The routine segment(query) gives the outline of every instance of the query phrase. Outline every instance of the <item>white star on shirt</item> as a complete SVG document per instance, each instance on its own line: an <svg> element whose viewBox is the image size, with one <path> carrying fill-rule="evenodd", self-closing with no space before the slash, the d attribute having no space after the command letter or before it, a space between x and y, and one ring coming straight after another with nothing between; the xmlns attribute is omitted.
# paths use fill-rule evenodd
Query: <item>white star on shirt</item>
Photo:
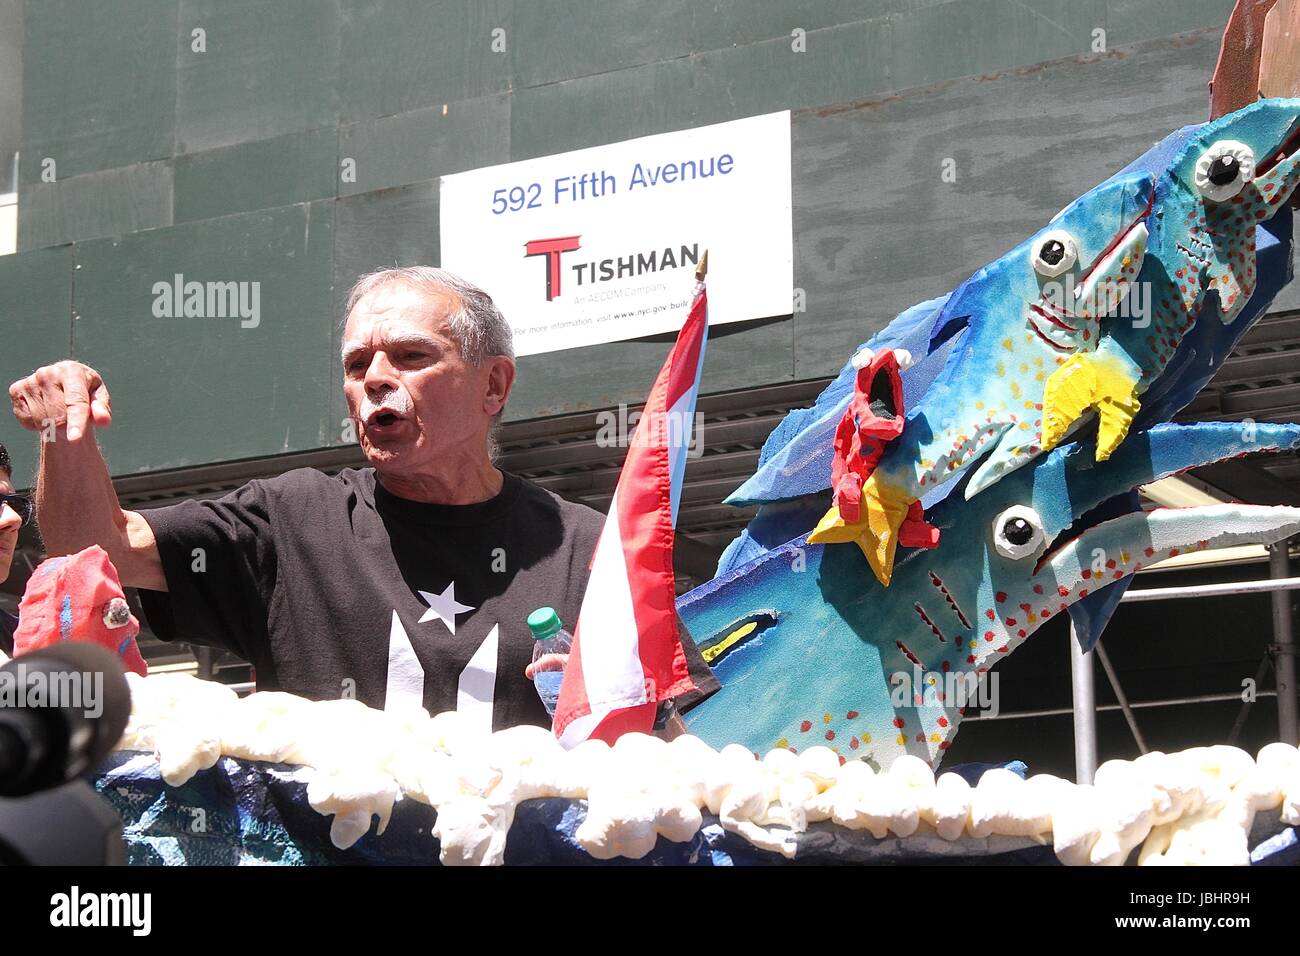
<svg viewBox="0 0 1300 956"><path fill-rule="evenodd" d="M460 603L455 598L455 584L453 580L440 595L422 591L418 592L429 606L427 610L417 623L423 623L437 619L442 620L454 636L456 629L456 614L477 609Z"/></svg>

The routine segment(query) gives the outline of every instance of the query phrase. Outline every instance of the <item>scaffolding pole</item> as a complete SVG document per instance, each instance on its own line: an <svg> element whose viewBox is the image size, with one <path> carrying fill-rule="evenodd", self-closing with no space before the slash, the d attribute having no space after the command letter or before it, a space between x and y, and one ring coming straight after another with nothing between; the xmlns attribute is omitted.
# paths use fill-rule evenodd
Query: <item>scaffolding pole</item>
<svg viewBox="0 0 1300 956"><path fill-rule="evenodd" d="M1072 683L1076 784L1092 784L1097 764L1096 711L1094 674L1092 653L1082 651L1075 625L1071 622L1069 637Z"/></svg>
<svg viewBox="0 0 1300 956"><path fill-rule="evenodd" d="M1278 706L1279 740L1294 745L1300 743L1297 734L1296 645L1294 639L1290 594L1288 590L1276 590L1271 593L1273 620L1273 645L1270 649L1273 657ZM1270 547L1270 577L1275 581L1287 579L1289 575L1288 541L1281 541Z"/></svg>
<svg viewBox="0 0 1300 956"><path fill-rule="evenodd" d="M1093 648L1103 668L1137 746L1141 754L1149 753L1149 749L1137 723L1135 716L1117 675L1100 640Z"/></svg>
<svg viewBox="0 0 1300 956"><path fill-rule="evenodd" d="M1146 601L1271 592L1275 593L1290 590L1300 590L1300 577L1286 577L1284 570L1283 577L1265 580L1242 582L1231 582L1216 584L1134 589L1127 591L1121 599L1121 603L1129 603Z"/></svg>

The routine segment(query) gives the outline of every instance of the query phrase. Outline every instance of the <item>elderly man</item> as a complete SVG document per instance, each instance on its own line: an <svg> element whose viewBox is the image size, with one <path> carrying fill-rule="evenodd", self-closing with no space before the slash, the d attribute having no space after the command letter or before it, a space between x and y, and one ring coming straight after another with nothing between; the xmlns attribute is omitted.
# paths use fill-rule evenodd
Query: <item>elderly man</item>
<svg viewBox="0 0 1300 956"><path fill-rule="evenodd" d="M9 389L17 418L29 430L57 424L56 440L42 443L37 499L43 537L51 554L70 553L97 542L107 550L124 583L139 588L145 613L156 635L229 649L255 665L259 689L280 689L319 699L355 697L378 708L413 701L433 712L464 708L491 715L493 730L522 723L549 725L549 718L525 672L533 644L524 619L539 606L553 606L567 626L576 621L602 517L494 466L490 453L491 433L505 406L516 374L510 328L486 292L440 269L420 267L380 271L360 279L347 298L342 352L345 396L369 465L330 476L308 468L253 482L218 500L188 502L138 513L121 510L92 433L112 420L108 389L96 371L73 361L42 368ZM687 641L697 684L705 693L718 685Z"/></svg>

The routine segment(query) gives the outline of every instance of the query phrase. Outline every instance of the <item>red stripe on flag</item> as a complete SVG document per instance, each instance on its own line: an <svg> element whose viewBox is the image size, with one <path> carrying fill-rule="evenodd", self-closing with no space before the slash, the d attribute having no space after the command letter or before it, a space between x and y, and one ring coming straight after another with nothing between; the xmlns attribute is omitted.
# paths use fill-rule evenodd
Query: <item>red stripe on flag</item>
<svg viewBox="0 0 1300 956"><path fill-rule="evenodd" d="M696 385L707 322L707 300L701 285L687 319L652 388L620 474L614 498L617 525L608 518L598 548L620 545L634 622L611 622L591 618L588 608L601 606L587 594L580 614L553 725L557 738L576 720L609 711L584 735L612 742L629 731L650 732L658 702L694 690L677 623L672 553L674 537L671 510L671 465L664 419L671 405ZM610 633L627 634L627 623L635 624L636 648L624 648L630 661L634 649L644 683L638 700L619 690L590 685L582 663L582 640L607 640ZM619 543L603 540L617 531L622 533ZM632 672L624 670L622 687L627 689Z"/></svg>
<svg viewBox="0 0 1300 956"><path fill-rule="evenodd" d="M707 294L703 290L695 299L687 319L679 335L678 345L686 344L682 354L674 357L667 393L665 407L670 409L696 384L701 351L704 339L703 330L698 328L707 322Z"/></svg>

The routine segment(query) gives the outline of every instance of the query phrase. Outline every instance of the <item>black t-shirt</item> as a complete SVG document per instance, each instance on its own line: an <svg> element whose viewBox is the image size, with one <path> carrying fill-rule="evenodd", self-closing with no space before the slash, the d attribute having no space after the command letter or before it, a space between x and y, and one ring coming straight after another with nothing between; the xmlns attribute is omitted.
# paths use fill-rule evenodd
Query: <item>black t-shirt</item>
<svg viewBox="0 0 1300 956"><path fill-rule="evenodd" d="M187 502L141 512L154 532L169 592L139 591L147 619L158 637L229 649L254 665L259 689L288 691L317 700L351 696L380 709L401 699L422 703L428 711L471 710L495 730L519 724L550 725L550 720L525 672L534 645L525 619L536 607L552 605L569 631L576 622L603 516L507 472L497 497L471 505L430 505L396 497L379 485L373 469L347 469L333 478L313 469L298 469L272 479L253 481L221 499ZM719 686L683 629L683 640L699 692L677 702L686 707Z"/></svg>
<svg viewBox="0 0 1300 956"><path fill-rule="evenodd" d="M13 636L18 624L18 618L0 609L0 652L12 657L14 647Z"/></svg>

